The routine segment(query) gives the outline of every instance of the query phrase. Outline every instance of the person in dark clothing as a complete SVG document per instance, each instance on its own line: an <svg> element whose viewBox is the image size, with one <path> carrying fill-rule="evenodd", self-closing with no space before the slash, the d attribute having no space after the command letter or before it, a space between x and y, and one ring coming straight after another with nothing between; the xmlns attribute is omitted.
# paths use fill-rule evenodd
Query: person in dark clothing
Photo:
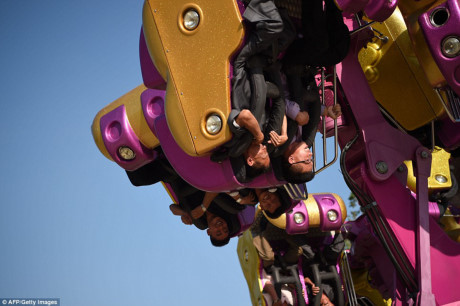
<svg viewBox="0 0 460 306"><path fill-rule="evenodd" d="M326 107L321 104L319 93L314 76L316 70L303 67L299 69L291 69L286 71L289 90L289 98L286 102L287 128L287 134L288 140L284 145L277 149L277 156L282 155L282 168L283 178L290 183L302 183L310 181L314 177L313 166L313 158L310 148L313 146L318 126L321 116L328 116L334 119L341 115L340 105Z"/></svg>
<svg viewBox="0 0 460 306"><path fill-rule="evenodd" d="M228 157L230 158L235 175L240 182L245 182L269 169L270 159L267 153L267 147L279 146L287 140L287 136L282 134L285 107L284 96L279 90L281 83L279 63L276 58L279 52L284 50L295 37L294 27L289 23L287 14L279 12L273 1L267 0L246 1L247 6L243 16L250 29L250 34L246 43L234 61L234 75L232 81L232 110L228 119L228 125L234 136L231 141L224 145L224 150L218 150L212 154L211 160L219 162ZM271 104L266 104L267 98L271 98Z"/></svg>
<svg viewBox="0 0 460 306"><path fill-rule="evenodd" d="M203 199L203 203L192 210L191 213L188 213L177 204L171 204L170 207L171 212L175 215L181 216L181 219L184 224L189 225L193 224L193 219L198 219L204 217L202 222L206 224L208 228L207 233L210 237L213 245L219 244L219 246L226 245L229 241L229 229L227 221L223 218L218 215L218 211L215 205L212 205L212 200L218 193L206 193Z"/></svg>
<svg viewBox="0 0 460 306"><path fill-rule="evenodd" d="M348 53L350 44L350 35L347 26L344 24L342 14L335 4L333 0L325 0L325 5L323 5L323 0L310 0L308 1L302 1L301 30L301 36L293 42L286 55L286 59L296 64L307 65L315 67L327 67L335 65L342 61Z"/></svg>
<svg viewBox="0 0 460 306"><path fill-rule="evenodd" d="M255 189L255 192L259 201L259 206L265 213L269 217L273 219L277 218L291 208L292 204L291 199L285 189L281 188L264 188L260 189Z"/></svg>
<svg viewBox="0 0 460 306"><path fill-rule="evenodd" d="M283 176L290 183L302 183L311 180L314 176L310 166L311 160L296 157L305 146L304 144L293 143L293 137L297 138L296 142L303 141L309 149L313 144L321 114L334 114L339 110L330 108L322 109L314 76L316 67L332 66L340 62L348 52L350 40L350 36L340 11L336 6L333 0L325 0L323 6L323 0L311 0L302 2L300 35L289 47L283 60L283 70L286 76L291 100L299 105L300 111L297 118L288 119L288 139L284 146L277 150L276 156L283 155L283 164L282 168Z"/></svg>
<svg viewBox="0 0 460 306"><path fill-rule="evenodd" d="M160 181L167 183L173 190L178 200L178 204L174 204L170 206L171 211L176 215L181 216L181 220L185 224L193 225L202 230L206 229L211 241L214 246L222 246L228 243L231 235L235 234L239 229L237 228L239 224L237 215L229 213L216 204L218 201L233 200L227 194L210 193L199 190L193 187L183 180L175 171L166 159L159 157L152 162L134 171L126 171L129 179L134 186L144 186L154 184Z"/></svg>
<svg viewBox="0 0 460 306"><path fill-rule="evenodd" d="M265 127L266 117L265 105L267 97L272 97L267 94L267 86L272 87L265 82L260 56L255 55L254 59L248 76L251 90L247 93L250 95L250 102L245 99L237 99L233 98L233 107L227 121L231 132L233 133L233 138L219 149L212 153L211 160L215 162L221 162L228 158L230 159L235 175L240 182L248 181L267 170L270 165L270 159L267 152L266 143L263 143L265 137L263 131ZM284 100L282 105L275 109L284 109ZM276 93L277 90L272 89L270 91ZM280 116L284 116L283 112Z"/></svg>
<svg viewBox="0 0 460 306"><path fill-rule="evenodd" d="M265 118L265 104L267 96L267 86L263 72L266 57L262 53L266 54L277 38L283 30L283 22L279 13L273 1L254 0L250 1L246 1L247 6L242 18L252 26L251 33L248 38L246 43L237 56L234 61L234 66L232 84L232 110L228 119L228 123L234 137L227 146L229 149L228 156L232 158L236 158L243 155L252 144L254 152L256 146L261 144L264 138L262 131ZM244 120L239 119L240 115L244 115ZM264 163L262 167L266 169L267 163ZM269 162L268 155L264 159ZM260 150L265 150L261 146Z"/></svg>

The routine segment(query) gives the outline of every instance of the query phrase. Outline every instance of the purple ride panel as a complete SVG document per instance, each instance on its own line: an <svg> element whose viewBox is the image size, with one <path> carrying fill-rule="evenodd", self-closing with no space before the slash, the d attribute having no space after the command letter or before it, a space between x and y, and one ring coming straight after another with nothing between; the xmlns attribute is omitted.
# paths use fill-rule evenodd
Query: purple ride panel
<svg viewBox="0 0 460 306"><path fill-rule="evenodd" d="M441 71L447 82L455 93L460 96L460 55L450 58L445 56L442 51L442 41L449 36L454 36L460 39L460 6L458 1L454 0L447 0L447 1L419 16L418 21L432 55L437 65ZM448 17L444 24L437 26L433 25L430 20L433 13L439 10L447 10Z"/></svg>
<svg viewBox="0 0 460 306"><path fill-rule="evenodd" d="M147 148L142 144L132 128L127 117L125 106L123 104L100 118L100 127L104 144L114 161L124 169L130 171L135 170L148 163L154 159L156 155L153 151ZM118 148L122 146L126 146L132 149L135 154L135 158L132 160L125 160L120 157L118 153Z"/></svg>

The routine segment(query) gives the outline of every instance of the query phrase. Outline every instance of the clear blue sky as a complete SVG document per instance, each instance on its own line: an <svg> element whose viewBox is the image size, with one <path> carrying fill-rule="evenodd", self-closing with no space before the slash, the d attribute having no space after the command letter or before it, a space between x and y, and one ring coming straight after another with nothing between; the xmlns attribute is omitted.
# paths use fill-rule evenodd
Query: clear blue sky
<svg viewBox="0 0 460 306"><path fill-rule="evenodd" d="M59 298L64 306L102 305L250 305L248 290L236 256L236 238L225 248L212 248L206 234L198 229L184 226L177 217L171 215L168 208L171 201L160 185L141 188L132 187L122 169L101 154L92 140L90 125L96 113L103 107L142 82L138 57L138 44L143 1L0 0L0 137L2 147L0 153L0 297ZM309 183L309 192L336 192L345 199L349 194L336 165Z"/></svg>

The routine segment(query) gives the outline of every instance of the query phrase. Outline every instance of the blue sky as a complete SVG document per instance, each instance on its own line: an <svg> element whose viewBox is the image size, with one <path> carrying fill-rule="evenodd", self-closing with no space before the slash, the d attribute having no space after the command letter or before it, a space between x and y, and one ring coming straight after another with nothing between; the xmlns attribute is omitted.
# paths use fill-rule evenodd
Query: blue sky
<svg viewBox="0 0 460 306"><path fill-rule="evenodd" d="M64 306L98 305L249 305L250 301L246 283L236 257L236 239L224 248L212 248L206 233L184 225L168 211L171 201L161 185L139 188L131 186L123 170L100 153L93 141L90 128L93 118L100 109L142 82L138 56L138 43L141 24L142 1L0 0L0 132L2 148L0 156L0 297L59 298ZM336 192L346 200L349 194L336 165L316 177L308 186L310 192Z"/></svg>

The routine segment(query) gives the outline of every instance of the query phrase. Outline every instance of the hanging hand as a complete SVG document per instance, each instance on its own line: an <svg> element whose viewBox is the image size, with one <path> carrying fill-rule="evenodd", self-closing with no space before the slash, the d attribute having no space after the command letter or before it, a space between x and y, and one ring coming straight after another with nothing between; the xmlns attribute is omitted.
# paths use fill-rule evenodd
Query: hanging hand
<svg viewBox="0 0 460 306"><path fill-rule="evenodd" d="M191 215L193 219L198 219L205 213L202 208L203 207L199 206L197 207L191 211Z"/></svg>
<svg viewBox="0 0 460 306"><path fill-rule="evenodd" d="M270 140L267 142L272 144L276 147L278 147L282 145L286 142L288 138L287 135L278 135L275 131L271 131L269 134L270 136Z"/></svg>

